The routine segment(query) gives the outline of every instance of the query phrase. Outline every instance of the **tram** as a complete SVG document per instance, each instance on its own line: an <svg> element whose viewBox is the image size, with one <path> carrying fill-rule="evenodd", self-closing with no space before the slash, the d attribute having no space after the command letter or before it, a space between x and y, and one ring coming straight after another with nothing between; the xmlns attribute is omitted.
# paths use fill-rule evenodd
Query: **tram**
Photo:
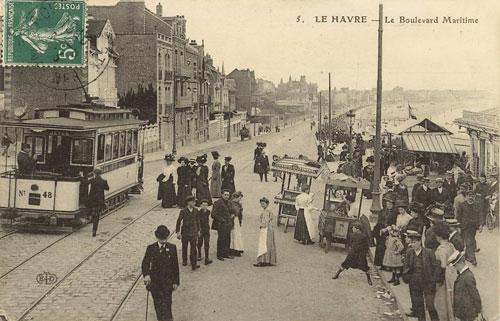
<svg viewBox="0 0 500 321"><path fill-rule="evenodd" d="M88 213L86 206L88 191L88 180L95 168L100 168L111 189L105 193L107 211L126 201L129 193L139 194L142 181L143 165L143 158L140 140L140 126L145 125L146 121L138 120L138 111L121 109L93 104L79 104L49 108L36 111L34 119L22 120L23 113L16 112L18 119L0 121L0 130L14 130L18 139L31 146L30 155L37 161L34 170L29 173L21 173L17 167L0 169L0 217L31 225L38 225L75 228L85 224Z"/></svg>

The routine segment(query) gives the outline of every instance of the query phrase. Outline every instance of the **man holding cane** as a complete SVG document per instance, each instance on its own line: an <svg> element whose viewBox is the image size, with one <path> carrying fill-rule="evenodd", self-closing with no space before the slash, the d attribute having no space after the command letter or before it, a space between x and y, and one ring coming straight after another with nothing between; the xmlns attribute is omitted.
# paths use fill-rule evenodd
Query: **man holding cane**
<svg viewBox="0 0 500 321"><path fill-rule="evenodd" d="M173 319L171 307L172 303L172 292L176 290L180 283L177 250L175 245L167 242L170 232L166 226L160 225L154 233L158 241L148 246L142 264L142 272L147 290L151 292L158 321L168 321Z"/></svg>

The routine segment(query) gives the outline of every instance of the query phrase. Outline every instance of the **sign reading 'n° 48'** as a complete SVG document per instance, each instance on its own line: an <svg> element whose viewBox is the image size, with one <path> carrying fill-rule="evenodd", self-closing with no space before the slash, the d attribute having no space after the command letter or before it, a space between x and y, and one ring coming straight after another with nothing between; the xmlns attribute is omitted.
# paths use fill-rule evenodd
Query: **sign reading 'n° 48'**
<svg viewBox="0 0 500 321"><path fill-rule="evenodd" d="M42 1L6 0L4 23L4 41L2 62L4 66L39 66L62 67L84 67L86 62L86 48L85 44L86 24L86 6L84 1Z"/></svg>

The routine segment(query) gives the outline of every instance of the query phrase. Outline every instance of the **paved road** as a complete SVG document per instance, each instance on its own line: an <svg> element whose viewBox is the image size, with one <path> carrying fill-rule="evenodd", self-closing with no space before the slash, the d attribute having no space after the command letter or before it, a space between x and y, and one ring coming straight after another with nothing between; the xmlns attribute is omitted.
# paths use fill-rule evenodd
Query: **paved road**
<svg viewBox="0 0 500 321"><path fill-rule="evenodd" d="M265 196L271 199L279 192L280 183L260 182L258 176L253 173L253 152L255 140L224 145L218 149L222 157L231 155L237 172L236 187L244 193L243 204L244 208L243 233L246 249L243 257L212 264L194 272L188 267L181 267L181 286L174 296L174 315L177 320L348 320L383 320L389 318L383 314L393 310L376 297L377 286L369 287L361 271L346 271L338 281L331 280L331 275L347 254L340 248L325 254L317 245L303 246L293 241L293 228L285 234L282 227L275 229L279 263L276 267L256 268L251 265L255 262L258 234L259 198ZM153 209L157 203L155 178L162 169L163 161L147 163L146 172L146 193L132 199L128 206L107 217L101 222L98 237L92 239L89 226L61 241L0 281L0 309L5 310L9 320L15 320L35 302L45 296L26 316L25 320L109 320L140 274L140 264L146 245L155 241L153 231L158 224L165 224L173 230L178 210ZM287 153L293 156L300 154L315 157L315 144L307 122L258 139L267 142L270 155ZM145 288L141 285L135 289L117 319L124 320L140 320L144 318L146 295ZM29 244L17 238L0 255L0 262L7 260L10 252L29 250ZM43 272L56 274L60 283L52 292L51 285L36 283L36 275ZM321 207L322 182L314 182L313 191L317 196L315 206ZM29 237L30 243L43 242L43 235ZM211 256L215 256L216 233L212 237ZM149 319L155 320L154 311L150 300ZM272 210L276 213L278 207L271 205Z"/></svg>

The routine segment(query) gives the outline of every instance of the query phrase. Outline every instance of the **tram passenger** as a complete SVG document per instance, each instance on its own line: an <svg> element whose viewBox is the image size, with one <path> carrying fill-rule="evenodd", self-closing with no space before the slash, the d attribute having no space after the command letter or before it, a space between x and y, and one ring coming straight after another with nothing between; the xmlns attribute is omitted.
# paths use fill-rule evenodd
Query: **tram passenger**
<svg viewBox="0 0 500 321"><path fill-rule="evenodd" d="M15 143L11 141L7 133L8 132L5 132L2 138L1 143L3 151L2 152L2 156L8 155L6 156L9 157L11 156L9 155L8 154L8 150L11 144L13 144Z"/></svg>
<svg viewBox="0 0 500 321"><path fill-rule="evenodd" d="M37 162L35 158L35 157L30 156L31 148L30 144L24 143L21 146L21 150L19 153L17 158L18 164L19 173L22 174L30 174L34 172Z"/></svg>
<svg viewBox="0 0 500 321"><path fill-rule="evenodd" d="M98 227L100 216L101 211L105 206L105 202L104 191L109 191L109 186L107 181L102 178L102 170L98 168L94 169L94 176L89 180L90 190L88 197L88 206L92 212L92 221L93 225L92 234L95 238Z"/></svg>

